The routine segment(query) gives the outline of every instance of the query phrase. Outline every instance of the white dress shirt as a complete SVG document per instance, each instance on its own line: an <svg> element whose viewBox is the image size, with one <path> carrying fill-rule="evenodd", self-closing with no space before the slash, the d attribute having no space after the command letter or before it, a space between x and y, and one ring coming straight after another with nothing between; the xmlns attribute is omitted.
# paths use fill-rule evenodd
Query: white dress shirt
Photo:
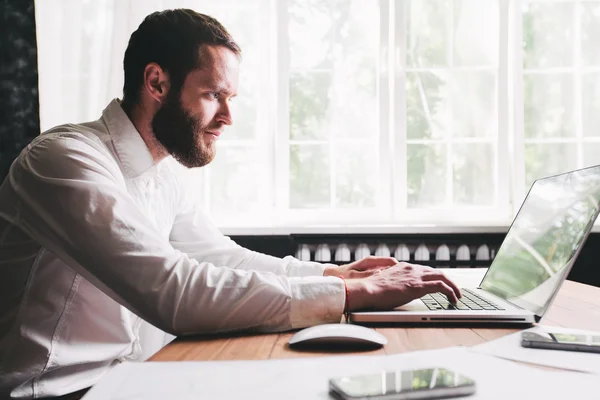
<svg viewBox="0 0 600 400"><path fill-rule="evenodd" d="M0 189L0 398L35 398L60 395L91 386L116 362L145 360L177 335L242 330L281 331L340 320L345 302L343 281L335 277L323 277L324 264L300 261L292 257L276 258L244 249L220 233L198 206L190 177L171 156L156 164L141 137L117 101L113 99L98 121L54 128L38 137L19 155Z"/></svg>

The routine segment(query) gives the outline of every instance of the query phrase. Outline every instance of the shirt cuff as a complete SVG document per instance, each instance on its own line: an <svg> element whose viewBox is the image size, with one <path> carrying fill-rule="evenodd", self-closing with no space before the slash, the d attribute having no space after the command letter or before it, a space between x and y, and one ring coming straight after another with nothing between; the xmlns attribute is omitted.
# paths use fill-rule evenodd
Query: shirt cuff
<svg viewBox="0 0 600 400"><path fill-rule="evenodd" d="M325 264L317 262L309 261L301 261L291 256L286 256L283 260L288 263L287 272L287 276L292 277L298 277L317 276L322 277L324 273L326 267L336 266L333 264Z"/></svg>
<svg viewBox="0 0 600 400"><path fill-rule="evenodd" d="M345 302L345 286L342 279L335 277L324 277L290 278L291 290L292 295L291 304L290 322L292 329L296 329L319 324L330 323L338 323L342 320Z"/></svg>

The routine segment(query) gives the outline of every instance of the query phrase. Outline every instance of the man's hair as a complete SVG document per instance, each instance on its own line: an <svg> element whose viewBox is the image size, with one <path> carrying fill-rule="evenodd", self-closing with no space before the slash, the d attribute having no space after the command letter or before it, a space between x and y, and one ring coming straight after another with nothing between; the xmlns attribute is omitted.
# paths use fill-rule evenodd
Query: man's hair
<svg viewBox="0 0 600 400"><path fill-rule="evenodd" d="M124 57L124 71L123 106L129 108L139 100L140 90L143 84L144 69L150 63L154 62L169 74L171 90L180 91L186 77L190 71L200 67L198 51L201 45L211 45L224 46L234 52L237 56L241 56L241 49L222 24L212 17L187 9L177 9L155 12L147 16L130 38Z"/></svg>

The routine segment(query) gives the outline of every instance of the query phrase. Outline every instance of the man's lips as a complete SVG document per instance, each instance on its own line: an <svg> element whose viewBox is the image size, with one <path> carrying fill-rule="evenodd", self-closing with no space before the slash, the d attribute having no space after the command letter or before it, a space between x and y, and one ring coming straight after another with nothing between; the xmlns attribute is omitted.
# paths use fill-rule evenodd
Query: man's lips
<svg viewBox="0 0 600 400"><path fill-rule="evenodd" d="M214 136L218 138L222 133L222 131L206 131L206 133Z"/></svg>

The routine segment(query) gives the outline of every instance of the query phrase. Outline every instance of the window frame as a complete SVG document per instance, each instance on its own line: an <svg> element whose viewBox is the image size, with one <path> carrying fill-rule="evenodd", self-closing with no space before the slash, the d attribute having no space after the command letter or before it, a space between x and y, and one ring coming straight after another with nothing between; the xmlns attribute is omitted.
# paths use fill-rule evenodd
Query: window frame
<svg viewBox="0 0 600 400"><path fill-rule="evenodd" d="M387 10L392 0L377 0L380 5L380 36L377 98L379 113L378 141L377 148L380 155L378 169L379 173L378 192L379 196L375 199L375 206L371 208L318 208L296 209L290 208L290 172L290 146L296 141L290 140L289 83L291 68L290 63L288 23L289 19L288 8L291 0L271 0L276 17L274 30L277 43L275 61L277 65L276 114L276 131L273 136L274 160L274 194L275 213L272 217L272 225L281 226L336 224L347 224L349 220L353 224L376 224L390 222L392 213L390 191L385 183L391 181L389 134L389 125L381 122L389 120L389 77L390 65L382 61L389 59L387 42L389 35L388 21L383 10ZM331 163L329 173L335 173ZM330 186L336 181L330 176ZM322 141L327 144L331 147L331 141ZM329 198L333 198L335 192L333 190ZM314 141L305 141L306 146ZM330 162L335 161L331 157ZM389 153L387 156L380 156Z"/></svg>
<svg viewBox="0 0 600 400"><path fill-rule="evenodd" d="M526 184L526 170L525 149L528 144L572 144L576 146L576 160L573 168L583 168L586 164L584 159L583 148L588 143L600 143L600 136L585 136L583 130L583 76L587 73L600 72L600 65L594 66L584 66L581 61L582 50L581 5L587 1L581 0L507 0L511 6L511 25L513 37L511 41L513 50L510 55L512 60L511 66L513 73L519 79L513 79L512 92L511 96L514 102L512 124L513 135L512 156L511 186L513 194L512 199L513 213L516 214L529 188ZM523 38L523 5L528 4L562 4L573 4L572 26L573 30L571 64L559 67L545 67L525 68L522 48ZM572 82L573 103L570 109L572 113L574 134L570 136L543 137L527 138L525 134L525 109L524 84L526 76L554 76L565 73ZM600 6L600 1L592 2Z"/></svg>
<svg viewBox="0 0 600 400"><path fill-rule="evenodd" d="M290 0L272 0L276 46L277 82L275 107L276 131L273 136L274 162L274 206L275 212L269 225L280 226L315 225L357 225L400 224L415 224L458 225L466 223L474 225L508 225L512 216L510 181L508 170L510 161L501 155L509 150L509 139L507 135L509 129L508 48L508 37L499 33L499 51L497 68L489 67L496 75L496 110L498 135L490 141L495 153L496 193L493 206L457 206L451 204L445 207L425 208L407 208L407 168L406 95L405 91L406 69L402 64L405 51L404 0L377 0L380 8L378 94L379 116L378 148L379 154L379 196L373 209L350 208L289 209L289 161L290 141L289 94L290 60L288 28ZM508 1L498 0L499 14L499 30L508 29ZM448 156L448 176L452 179L451 160ZM334 171L330 164L330 172Z"/></svg>

